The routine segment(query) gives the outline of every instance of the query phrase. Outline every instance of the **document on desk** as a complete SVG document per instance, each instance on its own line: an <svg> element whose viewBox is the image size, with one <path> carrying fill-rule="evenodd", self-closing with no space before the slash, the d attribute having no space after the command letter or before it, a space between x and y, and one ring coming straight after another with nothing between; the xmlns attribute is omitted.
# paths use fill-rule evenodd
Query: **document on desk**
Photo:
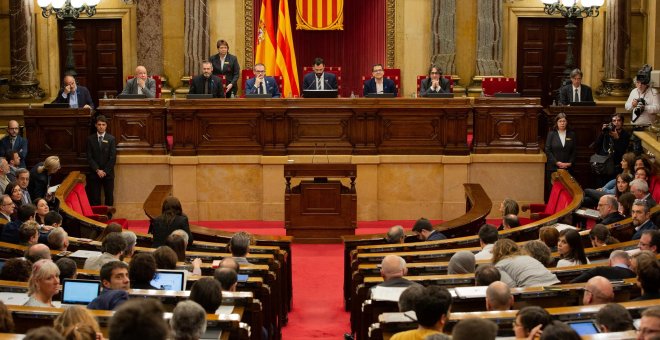
<svg viewBox="0 0 660 340"><path fill-rule="evenodd" d="M99 251L82 250L78 250L69 255L69 257L81 258L85 258L85 259L101 255L102 253Z"/></svg>
<svg viewBox="0 0 660 340"><path fill-rule="evenodd" d="M224 314L230 314L233 312L234 306L232 305L222 305L216 310L215 314L217 315Z"/></svg>
<svg viewBox="0 0 660 340"><path fill-rule="evenodd" d="M27 293L4 292L0 292L0 301L1 301L6 305L24 305L29 299Z"/></svg>
<svg viewBox="0 0 660 340"><path fill-rule="evenodd" d="M401 294L408 287L382 287L376 286L371 289L371 299L378 301L391 301L398 302Z"/></svg>
<svg viewBox="0 0 660 340"><path fill-rule="evenodd" d="M463 299L470 298L485 298L486 296L486 291L488 287L486 286L476 286L474 287L455 287L454 289L458 297Z"/></svg>

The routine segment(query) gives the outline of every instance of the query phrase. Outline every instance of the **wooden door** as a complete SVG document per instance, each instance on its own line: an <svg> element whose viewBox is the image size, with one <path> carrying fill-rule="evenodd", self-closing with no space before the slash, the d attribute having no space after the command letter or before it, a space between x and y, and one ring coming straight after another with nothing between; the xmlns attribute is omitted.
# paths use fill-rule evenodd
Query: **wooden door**
<svg viewBox="0 0 660 340"><path fill-rule="evenodd" d="M561 85L564 75L567 46L566 41L566 19L550 18L520 18L518 23L517 80L518 88L523 96L540 97L543 106L547 106L557 99L557 92ZM579 68L581 39L581 20L576 20L576 36L573 48L575 64Z"/></svg>
<svg viewBox="0 0 660 340"><path fill-rule="evenodd" d="M94 101L96 107L98 107L98 100L104 96L116 96L123 88L124 83L123 76L122 54L121 19L81 19L73 21L76 28L74 35L73 52L77 74L76 79L79 84L88 88ZM67 49L65 37L63 30L64 22L58 21L61 79L65 72Z"/></svg>

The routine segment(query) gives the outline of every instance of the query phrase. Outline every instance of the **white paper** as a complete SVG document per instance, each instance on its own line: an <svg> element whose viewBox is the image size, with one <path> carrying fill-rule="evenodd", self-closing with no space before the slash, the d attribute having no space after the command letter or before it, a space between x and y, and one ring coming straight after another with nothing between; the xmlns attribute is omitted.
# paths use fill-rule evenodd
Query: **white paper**
<svg viewBox="0 0 660 340"><path fill-rule="evenodd" d="M215 314L217 315L226 314L230 314L233 312L234 306L230 305L222 305L216 310Z"/></svg>
<svg viewBox="0 0 660 340"><path fill-rule="evenodd" d="M99 251L82 250L78 250L69 255L69 257L81 258L85 258L85 259L101 255L102 253Z"/></svg>
<svg viewBox="0 0 660 340"><path fill-rule="evenodd" d="M391 301L398 302L401 294L408 287L386 287L376 286L371 289L371 299L377 301Z"/></svg>
<svg viewBox="0 0 660 340"><path fill-rule="evenodd" d="M6 305L24 305L29 299L27 293L2 292L0 292L0 300Z"/></svg>
<svg viewBox="0 0 660 340"><path fill-rule="evenodd" d="M486 296L486 291L488 287L486 286L474 286L472 287L456 287L453 289L457 292L456 293L459 298L485 298Z"/></svg>

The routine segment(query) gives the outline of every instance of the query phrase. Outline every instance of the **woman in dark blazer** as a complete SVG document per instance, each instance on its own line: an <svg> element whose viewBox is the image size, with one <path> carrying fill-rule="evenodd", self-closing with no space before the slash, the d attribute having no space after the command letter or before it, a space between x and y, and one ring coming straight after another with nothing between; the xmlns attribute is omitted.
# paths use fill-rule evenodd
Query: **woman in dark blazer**
<svg viewBox="0 0 660 340"><path fill-rule="evenodd" d="M240 66L236 57L228 53L229 47L228 42L222 39L217 41L217 45L218 53L209 57L209 61L212 63L214 75L219 76L224 75L226 79L225 81L226 97L231 97L232 94L236 95L238 87L237 83L240 75Z"/></svg>
<svg viewBox="0 0 660 340"><path fill-rule="evenodd" d="M545 146L545 151L547 159L546 168L546 178L549 184L550 174L560 169L568 170L572 175L573 171L573 166L576 156L576 141L575 132L567 130L568 124L566 116L564 113L558 113L555 119L554 130L550 131L548 134Z"/></svg>
<svg viewBox="0 0 660 340"><path fill-rule="evenodd" d="M162 207L162 214L153 220L151 221L148 233L153 234L153 240L152 247L156 248L164 244L168 236L174 231L178 229L184 230L189 235L188 244L189 247L193 242L193 237L190 231L188 219L186 215L182 213L181 202L175 197L167 197L164 201Z"/></svg>

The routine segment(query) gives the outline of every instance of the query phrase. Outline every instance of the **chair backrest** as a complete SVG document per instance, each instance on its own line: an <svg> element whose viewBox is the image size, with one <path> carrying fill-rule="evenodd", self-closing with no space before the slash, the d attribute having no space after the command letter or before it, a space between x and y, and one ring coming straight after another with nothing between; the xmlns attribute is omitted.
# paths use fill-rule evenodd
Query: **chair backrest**
<svg viewBox="0 0 660 340"><path fill-rule="evenodd" d="M94 214L94 213L89 202L88 197L86 193L85 188L81 183L78 183L73 187L72 192L75 192L78 197L80 206L82 211L82 214L87 217L95 215Z"/></svg>
<svg viewBox="0 0 660 340"><path fill-rule="evenodd" d="M426 76L428 75L418 75L417 78L417 95L421 94L420 93L421 87L421 82L428 77ZM450 93L453 93L454 83L452 78L451 75L443 75L443 77L449 80L450 89Z"/></svg>
<svg viewBox="0 0 660 340"><path fill-rule="evenodd" d="M494 96L495 93L513 93L517 92L516 85L517 87L516 78L494 77L485 77L482 82L482 90L485 96Z"/></svg>
<svg viewBox="0 0 660 340"><path fill-rule="evenodd" d="M341 85L342 75L341 67L333 66L327 66L324 68L324 72L332 73L336 76L337 82L337 89L340 93L341 89ZM304 66L303 69L303 75L302 80L309 73L313 72L313 67L309 66ZM300 84L304 83L301 80Z"/></svg>
<svg viewBox="0 0 660 340"><path fill-rule="evenodd" d="M402 95L400 89L400 83L401 73L400 69L397 69L393 68L391 69L384 69L384 78L386 78L391 79L394 83L397 90L397 97L403 96ZM367 79L373 78L371 74L367 75L362 75L362 80L363 84Z"/></svg>
<svg viewBox="0 0 660 340"><path fill-rule="evenodd" d="M557 209L561 198L563 197L562 192L565 192L565 189L563 185L560 181L556 180L553 184L548 200L545 207L544 213L551 215L562 209ZM571 202L570 198L568 202ZM568 196L570 197L570 193Z"/></svg>
<svg viewBox="0 0 660 340"><path fill-rule="evenodd" d="M244 69L242 70L241 71L241 78L244 84L246 83L249 79L254 77L254 73L252 69ZM279 90L281 97L285 97L283 86L283 77L281 76L271 76L274 77L277 82ZM242 98L246 95L243 93ZM244 90L245 86L245 84L243 87Z"/></svg>
<svg viewBox="0 0 660 340"><path fill-rule="evenodd" d="M156 84L156 98L161 98L162 93L162 89L163 85L162 84L162 80L160 76L158 75L153 75L148 77L153 78ZM127 80L133 79L134 77L133 75L129 75L127 78Z"/></svg>

